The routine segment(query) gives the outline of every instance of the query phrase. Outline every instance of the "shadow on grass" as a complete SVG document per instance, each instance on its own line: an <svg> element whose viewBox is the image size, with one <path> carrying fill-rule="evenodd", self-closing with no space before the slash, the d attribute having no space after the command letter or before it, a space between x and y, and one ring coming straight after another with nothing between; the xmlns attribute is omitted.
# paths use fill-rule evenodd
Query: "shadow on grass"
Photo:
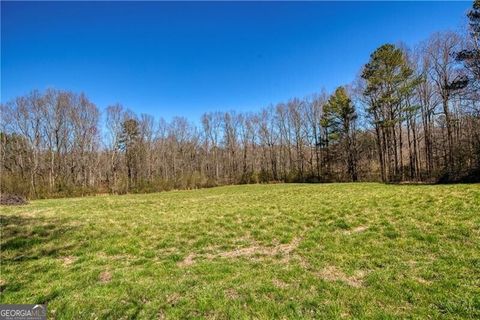
<svg viewBox="0 0 480 320"><path fill-rule="evenodd" d="M457 173L451 173L447 172L442 175L438 180L437 183L440 184L466 183L480 183L480 168L476 168L465 172Z"/></svg>
<svg viewBox="0 0 480 320"><path fill-rule="evenodd" d="M0 215L1 240L0 245L1 250L0 255L2 264L27 260L39 259L43 257L59 256L67 250L72 249L75 245L66 244L69 233L72 232L75 227L66 223L59 219L37 218L28 217L17 215Z"/></svg>
<svg viewBox="0 0 480 320"><path fill-rule="evenodd" d="M440 174L437 178L433 178L421 180L401 180L401 178L394 179L391 181L385 182L385 184L396 185L438 185L461 184L476 184L480 183L480 168L477 168L465 171L450 172L446 171Z"/></svg>

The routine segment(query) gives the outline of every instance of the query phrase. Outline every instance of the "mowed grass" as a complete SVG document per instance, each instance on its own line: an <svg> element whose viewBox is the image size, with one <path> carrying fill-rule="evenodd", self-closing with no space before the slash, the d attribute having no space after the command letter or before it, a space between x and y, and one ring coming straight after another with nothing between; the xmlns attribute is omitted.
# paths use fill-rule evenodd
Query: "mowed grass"
<svg viewBox="0 0 480 320"><path fill-rule="evenodd" d="M400 319L409 318L480 319L480 185L452 185L424 186L359 184L292 184L232 186L190 191L178 191L141 195L109 196L35 201L23 207L1 207L1 303L47 303L50 319L134 319L206 318L210 319L245 318L267 319L276 318L334 318Z"/></svg>

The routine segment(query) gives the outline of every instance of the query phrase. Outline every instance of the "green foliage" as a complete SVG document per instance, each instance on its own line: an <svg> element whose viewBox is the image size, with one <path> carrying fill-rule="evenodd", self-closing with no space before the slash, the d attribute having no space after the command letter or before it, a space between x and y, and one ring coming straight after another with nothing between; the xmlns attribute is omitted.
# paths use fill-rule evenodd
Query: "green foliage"
<svg viewBox="0 0 480 320"><path fill-rule="evenodd" d="M475 0L471 10L466 14L469 20L470 32L470 42L467 42L467 48L459 51L456 55L456 60L463 62L465 68L471 73L469 78L462 77L460 80L453 83L453 90L456 87L462 88L469 84L473 87L474 91L478 91L480 88L480 20L480 1Z"/></svg>
<svg viewBox="0 0 480 320"><path fill-rule="evenodd" d="M139 143L139 139L140 135L138 121L134 119L128 119L123 122L121 135L119 141L119 145L120 149L127 152L135 147Z"/></svg>
<svg viewBox="0 0 480 320"><path fill-rule="evenodd" d="M366 110L371 113L380 112L385 117L388 112L384 109L389 109L388 111L393 114L388 115L390 121L397 121L398 112L391 111L398 107L402 100L408 93L412 91L419 79L413 76L414 74L413 69L410 67L402 50L390 44L385 44L380 47L371 55L370 60L365 66L362 73L362 78L366 80L367 84L363 94L369 99L370 107ZM384 125L393 125L393 123L384 123Z"/></svg>
<svg viewBox="0 0 480 320"><path fill-rule="evenodd" d="M391 185L356 183L352 184L291 184L231 186L189 191L175 191L155 194L89 197L69 199L36 200L23 207L1 207L1 303L48 303L49 318L62 319L185 319L189 318L228 319L335 319L344 318L367 319L478 319L480 315L480 270L480 185Z"/></svg>
<svg viewBox="0 0 480 320"><path fill-rule="evenodd" d="M329 128L330 138L332 140L337 140L348 133L351 123L357 118L354 106L347 92L344 87L338 87L329 99L323 110L322 126Z"/></svg>

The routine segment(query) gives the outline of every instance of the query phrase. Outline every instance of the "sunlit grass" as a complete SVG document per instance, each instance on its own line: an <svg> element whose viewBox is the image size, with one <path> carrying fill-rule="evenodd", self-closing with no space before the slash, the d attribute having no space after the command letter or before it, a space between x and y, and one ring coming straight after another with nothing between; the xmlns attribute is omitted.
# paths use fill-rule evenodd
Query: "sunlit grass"
<svg viewBox="0 0 480 320"><path fill-rule="evenodd" d="M2 207L1 276L1 303L47 303L50 315L58 319L129 318L155 319L172 318L403 318L480 318L480 185L419 186L368 184L301 184L232 186L191 191L179 191L142 195L111 196L35 201L24 207Z"/></svg>

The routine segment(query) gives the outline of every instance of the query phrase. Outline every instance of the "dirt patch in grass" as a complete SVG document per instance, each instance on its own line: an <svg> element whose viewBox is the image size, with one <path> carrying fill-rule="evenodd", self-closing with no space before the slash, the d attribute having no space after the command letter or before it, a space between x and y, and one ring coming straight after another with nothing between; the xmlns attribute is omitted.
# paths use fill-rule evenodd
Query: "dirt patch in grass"
<svg viewBox="0 0 480 320"><path fill-rule="evenodd" d="M288 286L288 284L283 281L282 281L278 279L273 279L273 284L276 288L283 289L287 288Z"/></svg>
<svg viewBox="0 0 480 320"><path fill-rule="evenodd" d="M366 274L365 272L360 270L355 272L355 275L349 276L335 266L328 266L316 274L320 277L325 280L334 282L336 281L340 281L352 287L358 288L363 286L363 279Z"/></svg>
<svg viewBox="0 0 480 320"><path fill-rule="evenodd" d="M432 282L421 277L415 277L414 279L419 283L425 285L430 285L431 283Z"/></svg>
<svg viewBox="0 0 480 320"><path fill-rule="evenodd" d="M367 230L369 228L366 226L358 226L354 228L353 229L344 231L344 234L349 235L363 232Z"/></svg>
<svg viewBox="0 0 480 320"><path fill-rule="evenodd" d="M230 289L225 290L225 295L228 299L233 300L235 300L239 298L238 292L234 289L230 288Z"/></svg>
<svg viewBox="0 0 480 320"><path fill-rule="evenodd" d="M194 253L191 253L185 257L184 260L181 261L177 264L181 267L186 267L191 265L195 263L194 258L195 260L196 256Z"/></svg>
<svg viewBox="0 0 480 320"><path fill-rule="evenodd" d="M173 293L167 297L167 304L172 305L170 306L175 306L180 300L181 299L181 295L178 293Z"/></svg>
<svg viewBox="0 0 480 320"><path fill-rule="evenodd" d="M282 256L282 262L289 262L291 253L298 247L300 240L299 238L294 238L291 242L286 244L282 244L275 246L270 247L258 245L227 251L217 253L213 254L207 254L203 255L199 254L191 253L186 256L185 259L177 264L182 267L189 266L194 264L197 258L203 258L208 260L212 260L216 258L225 258L229 259L242 257L269 256Z"/></svg>
<svg viewBox="0 0 480 320"><path fill-rule="evenodd" d="M108 271L103 271L99 276L99 282L102 283L107 283L111 281L112 277L111 273Z"/></svg>
<svg viewBox="0 0 480 320"><path fill-rule="evenodd" d="M157 318L158 320L162 320L166 319L166 318L165 314L163 310L159 310L157 314Z"/></svg>
<svg viewBox="0 0 480 320"><path fill-rule="evenodd" d="M73 264L77 259L76 257L72 256L67 256L62 258L61 257L62 262L65 267L67 267Z"/></svg>

